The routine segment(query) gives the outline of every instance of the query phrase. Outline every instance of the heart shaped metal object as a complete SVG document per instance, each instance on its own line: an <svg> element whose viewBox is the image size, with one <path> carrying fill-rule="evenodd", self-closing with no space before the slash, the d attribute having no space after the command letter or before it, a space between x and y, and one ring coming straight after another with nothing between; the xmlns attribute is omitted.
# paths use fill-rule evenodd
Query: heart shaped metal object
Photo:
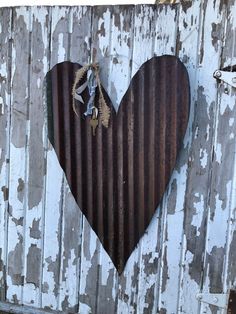
<svg viewBox="0 0 236 314"><path fill-rule="evenodd" d="M48 136L55 150L76 201L105 248L119 272L122 272L128 258L142 236L162 198L172 173L186 130L188 119L190 98L188 74L184 66L177 57L167 56L154 57L142 65L131 81L130 85L121 102L117 114L114 109L107 93L103 90L106 101L111 109L111 118L107 129L99 123L94 137L90 123L90 117L83 117L89 96L86 88L82 94L85 104L78 104L78 118L72 108L72 88L75 72L82 66L69 62L59 63L47 74Z"/></svg>

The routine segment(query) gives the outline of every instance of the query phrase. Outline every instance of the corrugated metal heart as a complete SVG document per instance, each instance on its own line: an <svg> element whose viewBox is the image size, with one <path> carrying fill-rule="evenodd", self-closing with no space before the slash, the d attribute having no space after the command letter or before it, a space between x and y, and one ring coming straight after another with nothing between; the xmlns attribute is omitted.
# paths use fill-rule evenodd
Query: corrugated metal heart
<svg viewBox="0 0 236 314"><path fill-rule="evenodd" d="M96 131L96 136L92 136L92 130L89 123L90 117L83 117L89 97L87 89L83 93L84 104L78 104L78 118L73 111L71 91L76 70L82 66L69 62L59 63L47 75L48 134L66 176L72 192L79 206L102 243L120 273L123 271L126 261L142 236L162 198L175 164L187 126L190 99L188 75L184 65L174 56L155 57L143 64L131 81L130 85L120 104L118 112L116 113L106 92L104 91L107 104L111 106L111 116L109 128L105 128L100 124Z"/></svg>

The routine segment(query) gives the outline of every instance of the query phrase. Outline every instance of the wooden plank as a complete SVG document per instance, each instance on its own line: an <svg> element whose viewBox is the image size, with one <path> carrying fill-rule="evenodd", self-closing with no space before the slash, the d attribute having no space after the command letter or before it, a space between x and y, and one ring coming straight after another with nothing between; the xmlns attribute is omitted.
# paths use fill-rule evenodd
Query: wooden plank
<svg viewBox="0 0 236 314"><path fill-rule="evenodd" d="M157 211L152 220L145 234L140 241L137 248L132 254L128 262L121 281L120 286L119 311L122 312L128 311L133 314L139 311L143 313L156 313L158 305L158 278L160 274L158 272L160 248L160 242L159 216ZM171 54L171 48L175 43L175 33L173 30L176 26L175 18L176 14L176 7L150 6L139 5L135 7L133 46L131 65L131 79L143 63L155 55L161 55L167 51ZM166 29L164 33L160 33L162 23L167 20L170 26ZM145 51L143 48L145 45Z"/></svg>
<svg viewBox="0 0 236 314"><path fill-rule="evenodd" d="M42 282L42 307L56 310L59 309L60 276L61 254L62 218L64 182L65 178L54 151L48 142L46 161L46 189L44 229L44 246L43 259ZM50 45L51 54L49 62L49 67L52 68L56 63L68 60L69 56L69 7L53 7L51 15L51 28Z"/></svg>
<svg viewBox="0 0 236 314"><path fill-rule="evenodd" d="M236 236L236 226L235 213L236 203L235 205L236 197L236 159L235 157L236 147L234 147L233 151L231 150L232 157L232 161L230 161L230 165L227 164L227 167L231 167L231 181L232 179L231 188L229 194L229 202L228 206L229 210L229 216L227 221L228 225L227 238L225 248L226 246L223 280L223 291L226 291L230 289L235 289L236 285L236 273L235 258L236 246L235 242ZM232 66L236 65L236 13L235 15L236 8L236 4L234 1L230 1L227 8L227 13L226 17L227 21L225 33L228 36L225 36L225 41L223 49L222 62L222 68L229 66L232 72ZM226 124L228 121L229 125L226 127L229 128L229 139L235 141L235 126L236 116L235 109L236 111L235 100L235 89L225 86L229 88L229 93L227 94L221 89L221 98L219 99L221 102L221 114L222 112L224 117L229 111L231 116L226 118ZM231 143L231 147L236 144ZM228 150L226 158L229 156Z"/></svg>
<svg viewBox="0 0 236 314"><path fill-rule="evenodd" d="M178 242L179 228L175 227L175 233L172 225L175 220L181 220L182 213L179 209L174 207L178 204L181 207L181 200L176 200L176 195L180 197L181 193L184 189L183 185L185 170L180 160L179 168L173 171L169 184L162 201L161 205L158 209L157 233L156 248L159 252L159 257L156 282L155 287L156 294L152 297L157 300L157 310L161 313L165 311L172 313L176 310L177 296L176 292L178 284L178 264L174 263L179 259L179 249ZM168 54L173 55L177 54L176 51L176 43L178 40L177 34L179 18L179 13L180 7L177 5L158 5L158 14L155 19L157 21L155 45L155 54L158 55ZM167 296L170 292L172 302L170 302ZM176 185L180 191L177 192ZM174 254L170 253L174 250ZM175 185L175 182L180 182ZM173 217L175 213L175 218Z"/></svg>
<svg viewBox="0 0 236 314"><path fill-rule="evenodd" d="M9 196L9 207L8 211L9 215L8 224L8 242L7 277L7 284L8 288L6 298L8 301L21 304L22 302L22 285L24 281L24 263L23 259L24 249L24 221L26 204L25 201L26 162L27 162L25 152L27 144L28 121L29 95L29 73L28 71L30 43L29 31L30 25L30 12L29 8L24 7L13 9L13 31L12 36L13 40L12 57L12 74L11 97L11 108L10 155Z"/></svg>
<svg viewBox="0 0 236 314"><path fill-rule="evenodd" d="M25 187L26 193L25 199L24 228L24 275L23 298L23 304L37 307L41 307L41 282L42 260L44 215L43 210L44 210L45 154L45 147L46 143L44 125L45 121L43 103L43 88L44 78L48 70L48 61L49 49L48 45L49 33L49 9L44 7L40 8L35 7L31 9L30 16L31 25L30 26L30 35L31 49L29 52L30 63L28 88L29 92L29 112L28 114L29 120L27 137L28 141L25 153L27 158Z"/></svg>
<svg viewBox="0 0 236 314"><path fill-rule="evenodd" d="M129 78L128 85L140 66L154 55L153 50L153 45L155 34L155 27L154 23L155 11L155 6L146 7L141 5L133 7L133 26L130 30L132 35L130 44L131 50L130 54L128 55L129 59L127 60L130 66L128 77ZM142 272L141 258L143 242L141 238L138 245L131 255L128 261L124 271L120 279L119 288L118 312L124 312L135 313L139 307L141 313L144 306L145 308L145 300L139 301L140 285L144 282L141 282L143 277ZM130 171L133 171L131 163L133 163L134 157L131 150L128 155L130 166ZM138 53L142 40L145 47L142 54ZM146 278L146 287L149 287L149 278ZM155 249L154 247L153 258L155 255ZM127 192L132 194L133 190ZM143 286L144 292L146 288ZM151 308L154 304L150 304Z"/></svg>
<svg viewBox="0 0 236 314"><path fill-rule="evenodd" d="M44 244L44 258L42 274L42 307L45 307L53 309L57 309L58 305L59 285L60 255L61 219L60 221L62 206L62 200L63 194L61 194L63 186L63 174L58 163L54 150L48 150L47 155L47 176L46 191L45 214ZM48 176L49 176L54 179L50 181Z"/></svg>
<svg viewBox="0 0 236 314"><path fill-rule="evenodd" d="M197 98L197 92L196 71L198 60L198 34L200 26L200 2L194 1L191 6L183 2L179 8L178 27L176 37L176 54L187 68L190 82L191 105L190 110L189 123L181 153L178 159L175 172L169 185L170 189L170 193L168 193L167 213L165 225L166 225L166 232L163 231L163 235L165 234L166 239L164 260L164 271L167 273L166 278L162 278L162 290L160 308L171 313L182 311L182 307L186 306L182 302L182 296L188 294L186 282L182 279L185 274L185 267L184 263L185 259L185 237L183 231L183 227L186 213L185 206L185 199L188 169L188 158L192 143L192 127L194 120L194 104ZM192 305L192 311L196 313L197 309Z"/></svg>
<svg viewBox="0 0 236 314"><path fill-rule="evenodd" d="M81 272L83 270L83 266L81 263L81 240L82 234L83 216L71 193L66 178L63 192L63 207L61 244L60 269L60 282L59 309L73 313L77 313L79 305L79 291ZM69 52L68 59L74 62L85 64L89 63L90 55L90 46L89 46L91 34L90 23L91 25L91 8L87 7L73 7L68 10L69 28Z"/></svg>
<svg viewBox="0 0 236 314"><path fill-rule="evenodd" d="M8 9L0 9L0 34L1 32L0 41L0 82L1 80L0 89L0 190L0 235L1 233L0 242L0 284L1 288L0 295L0 300L4 300L6 292L5 287L6 280L7 240L7 218L9 183L9 140L10 118L10 95L11 73L11 25L12 11L9 7Z"/></svg>
<svg viewBox="0 0 236 314"><path fill-rule="evenodd" d="M220 54L220 50L217 42L215 47L212 38L212 34L206 30L211 29L213 23L222 23L222 12L219 12L220 3L217 0L214 6L211 2L202 1L201 14L200 19L201 23L199 31L199 50L196 81L197 87L195 98L194 118L192 126L192 146L189 154L187 187L185 197L185 207L184 230L183 242L184 246L182 263L184 268L182 279L181 281L182 289L180 308L187 313L197 313L199 305L196 295L201 290L203 261L205 245L206 230L205 226L208 213L209 182L211 175L211 164L213 139L212 135L214 130L214 113L217 94L215 87L215 82L212 78L212 74L218 66Z"/></svg>
<svg viewBox="0 0 236 314"><path fill-rule="evenodd" d="M177 54L186 65L190 76L192 107L188 132L185 139L184 148L162 204L139 245L130 258L123 274L119 280L113 265L91 228L78 210L54 152L46 143L43 132L44 118L41 103L42 80L48 69L59 62L70 60L84 64L92 60L90 53L90 30L87 26L90 20L92 9L84 7L74 8L58 7L52 8L52 23L48 22L47 8L32 8L32 15L27 8L14 8L12 64L12 109L9 113L10 99L8 83L3 80L0 87L4 106L4 115L0 115L0 187L6 187L0 197L0 232L5 231L9 240L0 236L0 277L3 266L8 268L7 284L8 288L7 297L10 302L31 304L35 306L80 313L138 313L175 312L197 313L199 306L196 296L201 287L202 277L201 268L205 265L203 292L225 291L236 284L235 273L235 225L234 221L235 195L235 131L234 89L229 89L229 94L224 94L224 86L217 86L212 76L213 71L220 67L221 47L224 43L222 66L235 64L235 9L230 1L225 17L223 3L218 0L213 3L202 1L201 16L199 16L199 1L194 1L192 5L181 6L179 16L174 6L155 7L151 6L95 8L93 26L93 54L101 64L102 81L117 109L131 78L143 62L154 54ZM0 70L1 78L8 76L11 65L7 60L12 52L3 44ZM10 26L9 9L4 9L4 21L0 42L10 37ZM7 160L10 156L9 221L5 220L4 209L9 205L5 202L8 183L8 171ZM48 57L47 38L51 26L53 31L50 36L52 55ZM205 305L200 310L216 313L216 309ZM222 41L224 32L223 21L227 17L226 40ZM11 145L8 153L9 140L7 136L11 122ZM46 157L46 178L44 178L44 157ZM33 57L28 70L28 64L30 52ZM202 262L206 242L205 264ZM208 221L207 238L205 226ZM43 156L46 148L48 156ZM8 249L8 257L3 251ZM224 260L220 255L227 254ZM211 162L213 145L213 162Z"/></svg>
<svg viewBox="0 0 236 314"><path fill-rule="evenodd" d="M62 233L61 238L62 236L60 263L60 279L59 284L60 288L59 295L59 308L65 311L70 311L70 313L77 313L78 309L78 291L80 276L80 268L81 240L81 214L77 204L76 203L73 196L70 191L69 186L65 183L63 194L64 194L63 201Z"/></svg>
<svg viewBox="0 0 236 314"><path fill-rule="evenodd" d="M203 284L203 292L218 293L227 293L234 283L229 281L230 276L234 281L234 277L231 272L232 258L232 245L236 245L232 242L235 229L234 217L235 203L235 122L236 113L235 100L235 93L233 89L225 84L220 84L215 81L215 90L218 92L216 104L215 123L214 127L212 169L209 194L209 212L207 224L207 231ZM235 64L235 58L231 57L235 55L236 25L235 3L232 0L228 5L223 7L221 13L224 19L220 24L215 21L212 24L212 40L215 49L221 53L217 68ZM210 313L224 313L215 306L202 305L201 313L207 311Z"/></svg>
<svg viewBox="0 0 236 314"><path fill-rule="evenodd" d="M121 101L125 93L129 86L131 78L131 70L132 66L130 62L132 57L134 6L130 5L128 6L110 6L108 11L97 8L95 18L98 19L96 33L94 32L97 55L100 61L103 71L102 76L103 84L109 95L116 110L118 110ZM97 301L98 305L98 313L119 312L119 296L123 293L119 284L120 278L110 259L105 252L101 249L100 262L101 266L100 268L99 287L99 296ZM119 223L114 221L114 217L108 217L109 221L114 224ZM102 30L104 26L105 32L105 37L103 37ZM120 220L119 216L119 222L122 226L123 222Z"/></svg>
<svg viewBox="0 0 236 314"><path fill-rule="evenodd" d="M128 42L131 40L130 35L130 27L132 27L132 10L130 6L125 7L119 6L109 7L94 7L93 12L93 20L92 25L93 29L92 46L91 50L93 54L90 59L99 63L101 71L101 80L104 87L107 91L113 102L114 107L117 109L120 101L128 86L130 77L126 75L129 71L129 51ZM117 300L118 276L113 264L86 220L84 220L84 226L81 262L81 268L87 270L81 273L80 298L80 310L86 313L90 311L100 313L116 312ZM122 70L122 80L118 80L117 73L121 73ZM96 281L96 286L90 283ZM121 50L123 54L120 56ZM113 219L109 218L110 222Z"/></svg>
<svg viewBox="0 0 236 314"><path fill-rule="evenodd" d="M129 61L132 55L132 25L133 27L132 13L134 6L100 6L94 7L93 26L92 51L92 61L98 61L101 67L100 74L102 83L107 92L110 97L114 107L118 109L120 102L128 87L130 82L130 66ZM123 78L120 81L119 77Z"/></svg>
<svg viewBox="0 0 236 314"><path fill-rule="evenodd" d="M55 311L49 311L37 309L34 307L25 306L12 304L7 303L3 302L0 302L0 306L1 314L11 314L9 313L18 314L64 314L67 312Z"/></svg>
<svg viewBox="0 0 236 314"><path fill-rule="evenodd" d="M70 38L70 31L69 33L70 26L70 22L68 13L69 11L69 7L62 7L56 6L52 8L51 29L51 40L50 38L51 49L50 68L51 68L56 64L65 61L69 60L69 56L70 50L69 46Z"/></svg>

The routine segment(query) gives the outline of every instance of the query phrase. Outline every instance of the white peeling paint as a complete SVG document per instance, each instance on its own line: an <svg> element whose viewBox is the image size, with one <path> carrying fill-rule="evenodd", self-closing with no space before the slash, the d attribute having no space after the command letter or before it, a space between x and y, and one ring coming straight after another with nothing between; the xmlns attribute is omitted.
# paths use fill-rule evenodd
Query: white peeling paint
<svg viewBox="0 0 236 314"><path fill-rule="evenodd" d="M48 66L49 68L48 63L48 61L47 56L44 56L42 61L43 63L43 71L46 77L46 74L48 70Z"/></svg>
<svg viewBox="0 0 236 314"><path fill-rule="evenodd" d="M193 255L190 251L186 251L185 260L183 265L182 266L184 270L184 274L183 278L181 282L185 284L183 284L183 288L182 292L180 289L180 300L178 309L180 314L183 308L184 308L185 313L192 314L196 314L197 312L197 308L192 306L196 304L196 295L199 291L199 288L197 283L193 280L192 279L189 274L189 266L191 263L193 259Z"/></svg>
<svg viewBox="0 0 236 314"><path fill-rule="evenodd" d="M67 301L68 301L70 307L73 307L77 298L77 290L75 286L70 284L75 278L77 276L76 269L74 262L76 259L76 255L74 249L70 251L70 257L67 262L68 262L68 266L66 268L65 277L65 281L61 280L60 291L60 303L59 307L61 311L62 309L61 305L64 300L63 298L67 297ZM61 258L65 260L65 255Z"/></svg>
<svg viewBox="0 0 236 314"><path fill-rule="evenodd" d="M109 256L103 248L101 245L101 249L102 253L101 256L103 257L101 261L101 284L105 286L107 283L108 278L110 270L113 269L114 266Z"/></svg>
<svg viewBox="0 0 236 314"><path fill-rule="evenodd" d="M58 51L58 62L63 62L65 59L66 51L64 47L64 44L63 39L64 35L65 34L61 33L58 36L58 46L59 44Z"/></svg>
<svg viewBox="0 0 236 314"><path fill-rule="evenodd" d="M188 165L185 165L181 167L180 171L177 175L178 188L177 192L176 203L176 212L181 211L184 209L184 198L181 196L185 194L186 184L187 166Z"/></svg>
<svg viewBox="0 0 236 314"><path fill-rule="evenodd" d="M98 29L101 29L102 26L102 24L105 30L105 31L110 28L110 24L111 14L109 10L107 8L107 11L103 13L103 17L99 19L98 24ZM99 47L104 58L105 56L105 51L104 47L108 47L109 45L109 41L108 43L109 36L99 35Z"/></svg>
<svg viewBox="0 0 236 314"><path fill-rule="evenodd" d="M205 148L204 151L201 147L200 152L200 159L201 167L204 168L207 166L208 156L208 154Z"/></svg>
<svg viewBox="0 0 236 314"><path fill-rule="evenodd" d="M119 29L115 24L108 8L99 21L99 29L104 21L105 35L98 34L98 46L101 50L101 58L107 58L106 88L113 96L116 108L129 85L131 78L142 63L155 54L178 54L181 60L185 57L190 80L192 99L191 107L195 104L198 84L203 86L206 98L208 116L217 120L215 126L219 126L219 119L223 119L227 109L233 110L234 104L230 94L219 100L222 104L217 104L216 95L222 91L216 89L211 75L221 62L220 57L221 51L216 52L212 44L211 32L198 33L198 29L205 23L210 30L212 23L220 23L223 15L218 11L219 1L217 0L215 9L209 1L199 23L200 8L201 1L196 1L186 12L179 6L176 13L173 7L167 6L161 10L152 6L134 9L135 19L130 22L136 29L136 33ZM176 203L172 214L168 214L168 197L163 203L162 212L158 209L146 233L128 261L123 277L125 283L122 288L115 271L111 287L113 300L118 299L118 313L143 313L149 305L145 295L153 283L155 293L152 314L156 313L156 302L169 313L181 312L191 314L199 313L196 295L200 287L189 274L195 256L187 248L186 237L183 233L184 220L189 211L195 211L190 225L196 228L198 237L205 209L204 196L196 186L189 190L189 196L185 194L186 189L197 179L199 168L190 177L187 162L172 174L171 184L175 178L177 183ZM12 303L14 294L22 302L28 304L35 299L35 306L48 306L56 310L60 308L68 289L70 290L68 301L71 307L75 306L79 296L84 294L93 301L97 296L87 293L90 268L99 266L102 286L107 284L109 272L114 267L85 219L83 225L81 260L74 261L77 254L73 248L70 252L64 282L60 281L60 296L55 296L55 280L53 272L48 270L51 258L52 263L62 263L65 259L59 238L63 236L61 223L64 219L61 212L61 200L64 176L52 147L45 144L47 156L47 176L44 182L45 203L41 202L29 211L27 207L27 197L20 202L17 195L18 179L27 177L28 165L28 146L19 149L10 144L10 205L14 205L14 218L25 218L24 226L16 226L10 217L8 227L8 252L14 250L20 236L24 236L25 257L31 244L42 245L43 255L42 283L47 283L49 287L48 292L42 293L30 283L24 285L24 287L12 285L11 276L7 276L8 291L7 296ZM34 14L35 20L42 24L42 39L45 50L43 61L43 71L46 76L49 61L52 65L67 59L67 32L60 25L70 25L69 31L72 30L71 8L52 7L52 34L51 39L56 48L51 52L52 60L48 60L48 30L45 26L45 16L48 12L47 8L17 9L17 17L25 20L27 30L31 30L33 20L30 11ZM213 247L220 248L225 246L230 203L236 197L232 192L232 180L226 183L226 201L221 199L221 194L215 196L215 215L208 221L207 253L211 253ZM199 144L199 135L201 135L201 124L199 112L204 107L198 106L191 118L189 133L185 141L185 145L189 144L190 156L185 159L194 162L196 158L202 168L209 172L207 160L212 148L204 144L212 140L212 133L217 133L219 129L213 130L207 123L205 138L196 154L191 155L192 149ZM159 260L157 273L146 274L143 256L150 254L148 262L152 263L155 258L163 259L163 253L157 249L158 245L162 248L166 248L168 263L168 276L164 292L161 287L163 274ZM40 240L30 238L29 229L34 219L45 215L45 223L40 221L45 226L44 235L44 247ZM215 136L215 147L217 167L221 167L224 159L224 144ZM80 313L93 313L93 309L79 299ZM235 133L233 129L234 121L233 113L229 112L230 116L228 123L232 130L228 138L234 139ZM13 40L12 61L12 72L14 76L16 65L16 52ZM0 71L1 75L6 77L7 66L4 58ZM210 281L208 275L203 284L203 291L209 291ZM73 12L78 12L78 21L87 10L73 8ZM8 166L4 163L0 179L1 185ZM194 119L200 125L196 126L192 144L192 124ZM38 88L42 89L42 79L36 78L35 83ZM186 208L186 199L195 195L193 202ZM229 21L235 25L235 18L231 11ZM90 263L93 256L99 261L97 265ZM201 47L204 51L203 59L199 65ZM134 265L140 268L140 273L135 276ZM2 230L4 217L1 212L0 230ZM118 56L118 63L112 64L113 56ZM26 135L31 135L29 124L26 128ZM85 249L89 252L90 258L83 255ZM181 49L177 51L178 40L181 41ZM36 130L45 137L45 130ZM120 14L121 25L124 21L124 15ZM84 39L89 46L89 34ZM130 36L131 48L126 44ZM4 242L0 238L0 246L4 246ZM33 93L27 90L26 97ZM36 302L42 298L42 305ZM10 95L6 99L9 106ZM132 59L132 68L128 67ZM217 109L222 116L216 114ZM160 221L164 217L162 227ZM98 294L96 302L100 301ZM63 24L65 16L67 21ZM77 277L81 277L80 283ZM208 187L213 190L214 186Z"/></svg>
<svg viewBox="0 0 236 314"><path fill-rule="evenodd" d="M94 232L90 227L85 217L83 217L84 222L84 226L83 230L85 233L86 228L89 229L90 233L90 238L92 239L89 243L90 247L89 245L90 254L91 258L88 260L84 255L84 248L82 244L81 257L81 261L83 265L83 270L82 275L80 279L80 294L85 294L86 290L86 281L87 275L91 267L91 260L95 252L96 248L97 238ZM84 239L84 235L83 233L82 240Z"/></svg>
<svg viewBox="0 0 236 314"><path fill-rule="evenodd" d="M229 120L229 125L230 127L233 126L234 122L235 119L231 117Z"/></svg>
<svg viewBox="0 0 236 314"><path fill-rule="evenodd" d="M63 19L68 15L69 7L64 7L54 6L52 12L52 22L51 26L52 32L53 33L57 26L60 22Z"/></svg>
<svg viewBox="0 0 236 314"><path fill-rule="evenodd" d="M79 307L80 313L87 314L92 314L92 310L91 309L88 305L81 302L79 302Z"/></svg>
<svg viewBox="0 0 236 314"><path fill-rule="evenodd" d="M34 284L29 284L28 282L28 284L24 286L24 293L23 298L24 296L24 305L33 306L39 307L41 305L37 304L34 304L36 300L36 295L39 294L39 288L36 288ZM34 302L32 305L32 301Z"/></svg>
<svg viewBox="0 0 236 314"><path fill-rule="evenodd" d="M37 84L38 90L40 88L41 84L41 79L39 77L37 80Z"/></svg>
<svg viewBox="0 0 236 314"><path fill-rule="evenodd" d="M10 276L7 276L7 281L9 284L7 296L7 301L13 303L15 302L15 298L17 298L20 302L21 296L21 292L22 288L21 286L17 286L12 284L12 280Z"/></svg>
<svg viewBox="0 0 236 314"><path fill-rule="evenodd" d="M16 8L16 14L18 19L21 18L22 18L26 26L26 28L29 32L32 28L30 16L30 8L26 9L28 8L21 6L23 7L20 7Z"/></svg>
<svg viewBox="0 0 236 314"><path fill-rule="evenodd" d="M5 62L6 63L2 63L0 67L0 75L1 77L6 79L7 69L7 63Z"/></svg>
<svg viewBox="0 0 236 314"><path fill-rule="evenodd" d="M206 137L207 135L206 140L207 141L209 141L210 131L210 126L208 123L207 128Z"/></svg>
<svg viewBox="0 0 236 314"><path fill-rule="evenodd" d="M43 254L44 254L43 270L42 277L42 282L46 282L48 285L48 293L43 293L42 300L42 306L50 306L53 308L57 308L57 299L54 293L55 284L55 280L53 272L49 270L51 265L57 265L56 261L59 253L59 233L58 228L60 225L61 203L60 205L61 195L61 188L63 177L63 173L60 167L56 154L54 150L49 150L47 154L47 170L46 201L45 206L50 209L45 212L45 218L44 239L45 243L50 243L50 245L45 245Z"/></svg>
<svg viewBox="0 0 236 314"><path fill-rule="evenodd" d="M89 48L90 42L90 38L87 36L85 36L84 41Z"/></svg>
<svg viewBox="0 0 236 314"><path fill-rule="evenodd" d="M197 126L194 133L194 139L196 140L198 136L199 128Z"/></svg>
<svg viewBox="0 0 236 314"><path fill-rule="evenodd" d="M120 18L120 27L116 26L114 18L111 21L111 14L109 10L103 13L103 17L99 19L98 24L98 31L105 28L105 34L102 33L98 35L99 41L99 50L101 54L101 62L104 57L105 62L109 62L111 65L109 69L109 80L107 80L107 74L103 73L103 71L101 68L101 79L103 84L107 85L107 90L109 95L116 110L117 110L122 98L124 95L130 83L130 55L132 50L129 46L129 41L131 38L131 34L121 29L124 22L124 17L121 13ZM111 62L116 58L121 61L117 63Z"/></svg>
<svg viewBox="0 0 236 314"><path fill-rule="evenodd" d="M214 216L213 220L210 220L209 223L209 227L212 233L211 226L213 225L214 227L215 233L217 229L217 236L215 237L211 236L210 242L209 240L208 242L208 251L211 252L213 247L215 246L219 248L224 246L226 242L226 236L224 228L222 228L222 221L224 217L224 213L222 211L222 205L223 201L219 199L219 195L216 195L215 200L216 205L215 209Z"/></svg>
<svg viewBox="0 0 236 314"><path fill-rule="evenodd" d="M222 154L221 145L222 144L218 143L217 144L215 147L215 157L217 163L218 161L219 165L222 161Z"/></svg>
<svg viewBox="0 0 236 314"><path fill-rule="evenodd" d="M199 200L198 202L194 202L194 207L196 211L195 216L194 214L191 223L191 225L196 227L196 232L197 230L196 236L199 236L200 234L200 230L199 232L202 220L201 222L201 216L202 208L204 208L204 200L203 195L198 195Z"/></svg>

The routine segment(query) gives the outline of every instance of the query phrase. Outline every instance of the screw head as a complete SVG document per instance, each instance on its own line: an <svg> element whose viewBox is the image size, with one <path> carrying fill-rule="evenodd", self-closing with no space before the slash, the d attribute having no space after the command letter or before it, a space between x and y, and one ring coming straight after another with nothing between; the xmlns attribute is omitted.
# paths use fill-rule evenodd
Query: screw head
<svg viewBox="0 0 236 314"><path fill-rule="evenodd" d="M202 300L202 295L199 293L196 294L196 299L201 300Z"/></svg>
<svg viewBox="0 0 236 314"><path fill-rule="evenodd" d="M214 303L217 303L218 302L218 298L216 297L213 298Z"/></svg>
<svg viewBox="0 0 236 314"><path fill-rule="evenodd" d="M221 75L221 71L217 70L216 72L215 70L214 76L218 78L220 78L222 74Z"/></svg>

